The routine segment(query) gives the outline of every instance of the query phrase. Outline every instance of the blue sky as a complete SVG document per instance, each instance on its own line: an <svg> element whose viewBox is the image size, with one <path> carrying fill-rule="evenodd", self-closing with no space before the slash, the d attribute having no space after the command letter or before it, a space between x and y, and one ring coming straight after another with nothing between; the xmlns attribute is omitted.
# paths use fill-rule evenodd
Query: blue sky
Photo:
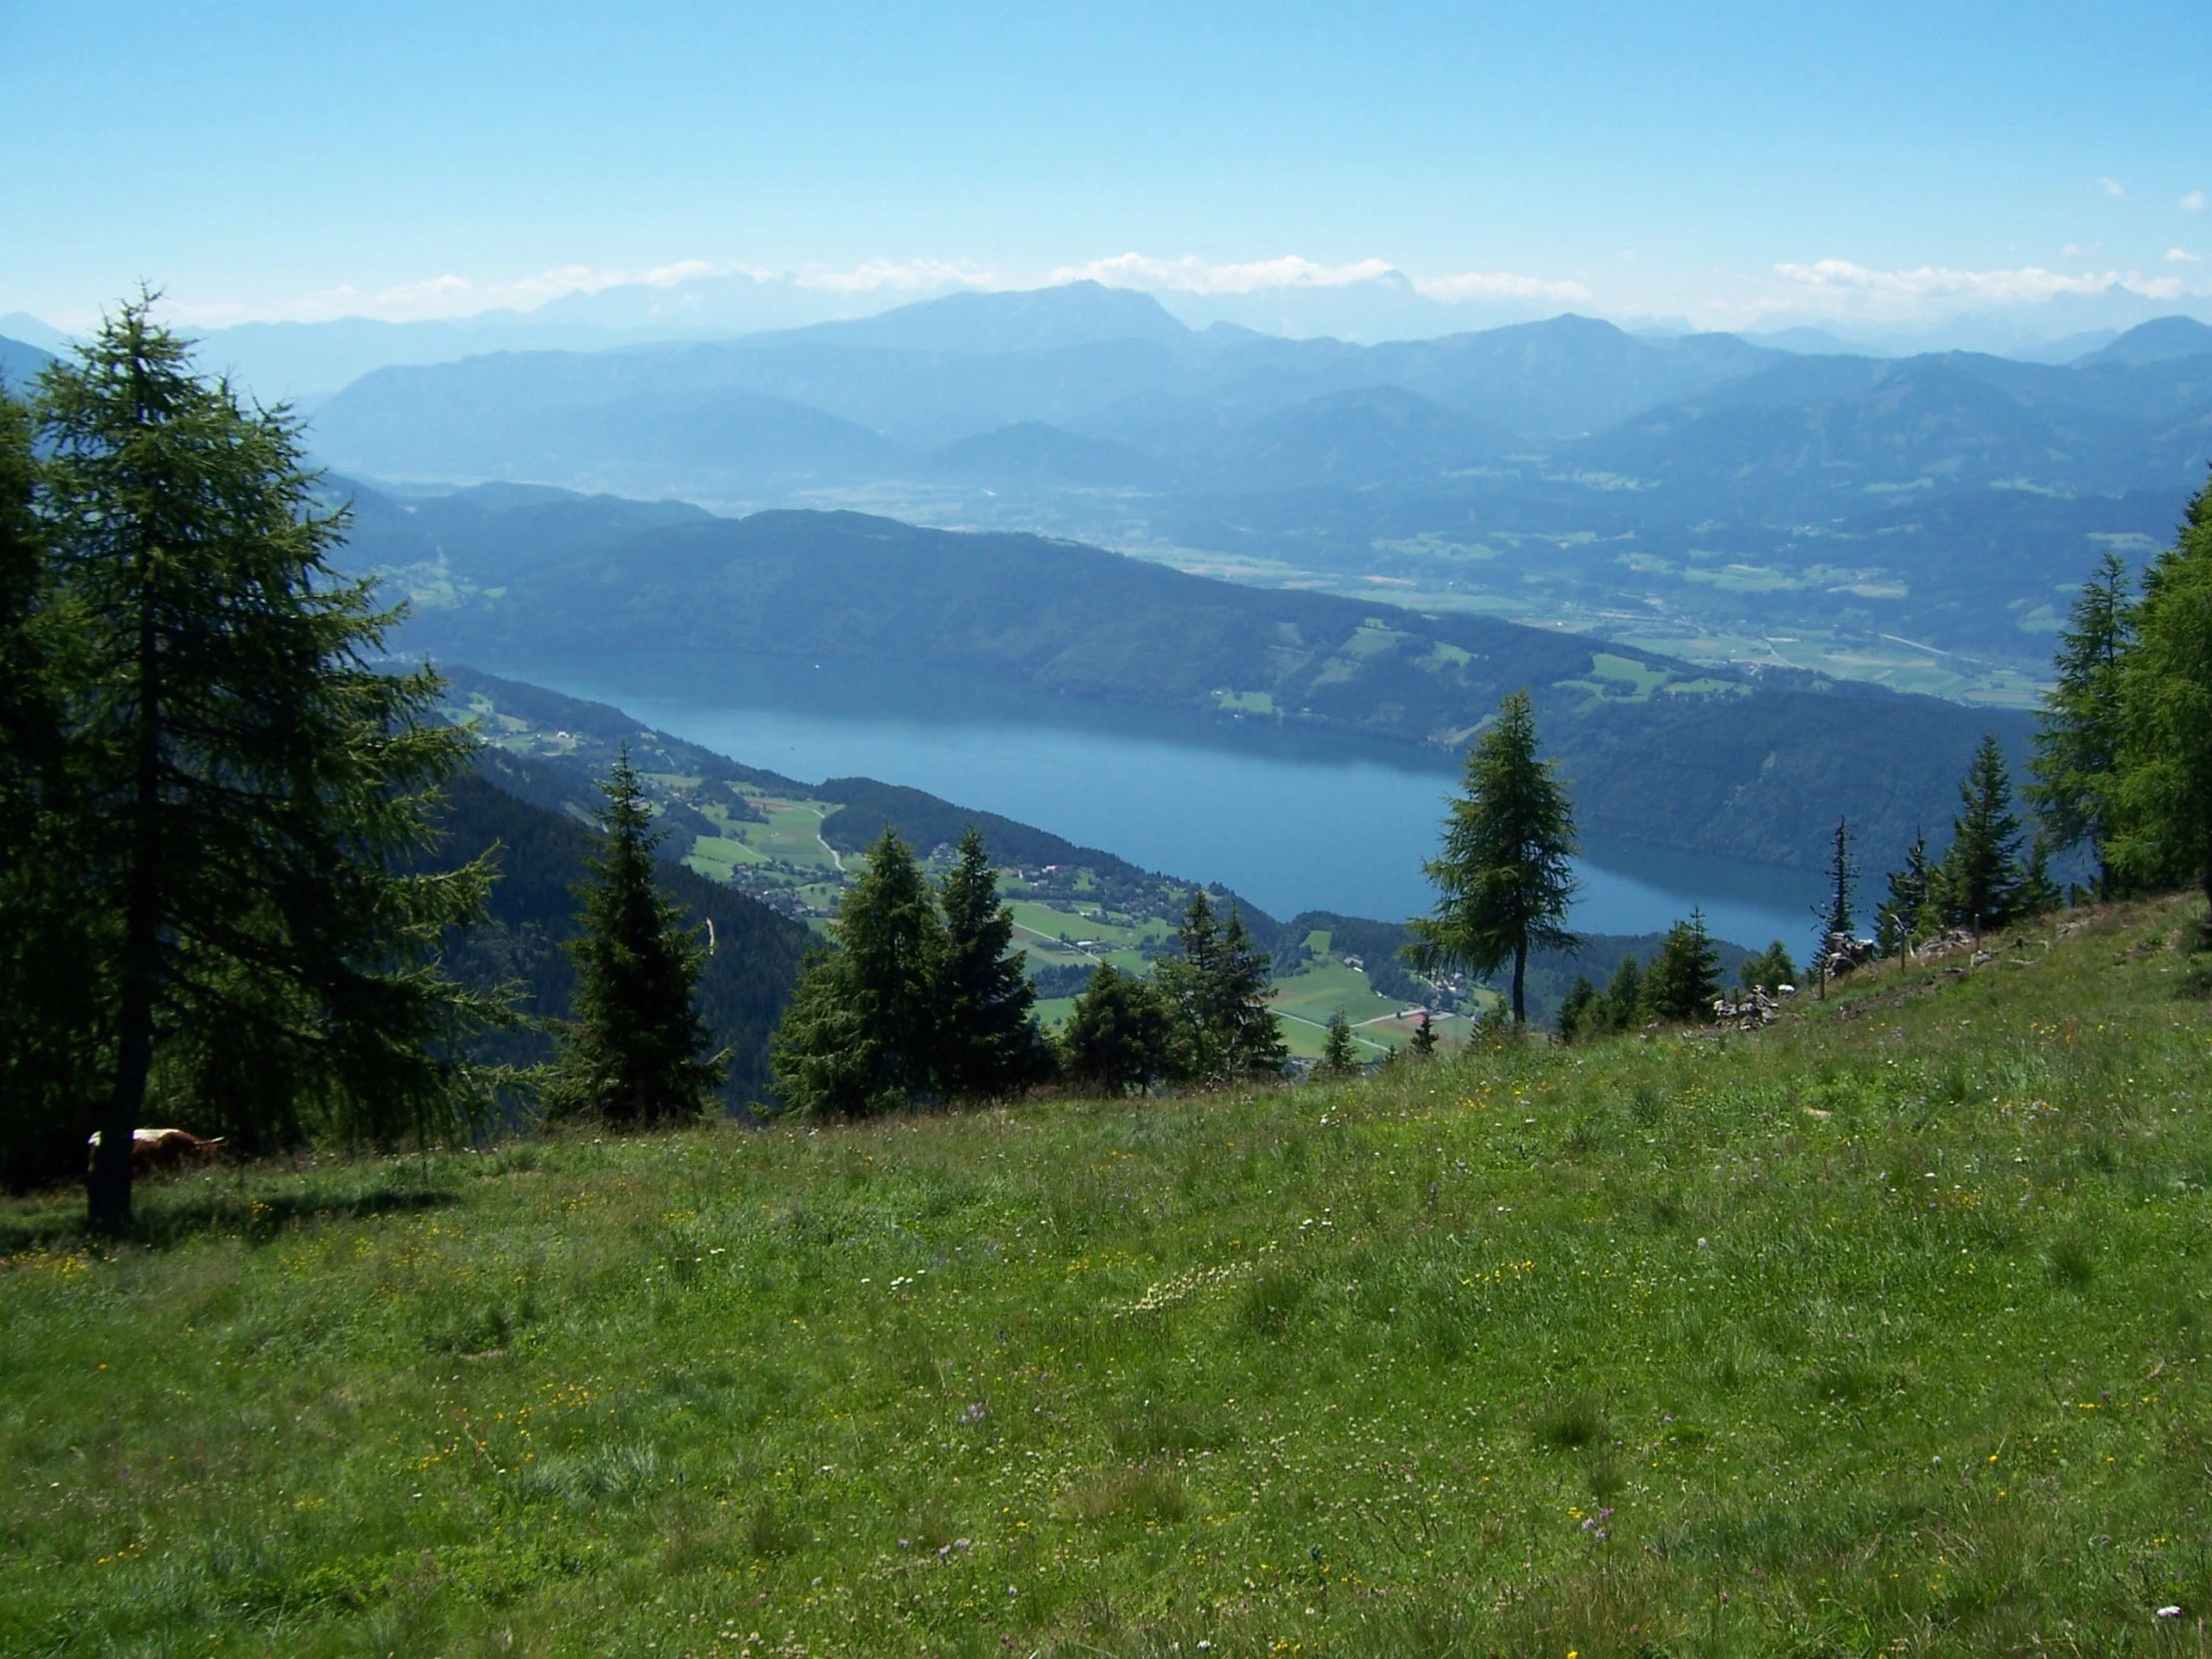
<svg viewBox="0 0 2212 1659"><path fill-rule="evenodd" d="M2205 15L2199 5L1342 6L817 6L140 5L0 0L0 308L77 321L146 277L191 318L455 314L655 273L750 270L898 298L950 281L1023 287L1078 272L1168 289L1324 281L1391 266L1432 293L1734 326L1829 318L1909 320L2118 282L2158 296L2212 289L2212 152L2201 110Z"/></svg>

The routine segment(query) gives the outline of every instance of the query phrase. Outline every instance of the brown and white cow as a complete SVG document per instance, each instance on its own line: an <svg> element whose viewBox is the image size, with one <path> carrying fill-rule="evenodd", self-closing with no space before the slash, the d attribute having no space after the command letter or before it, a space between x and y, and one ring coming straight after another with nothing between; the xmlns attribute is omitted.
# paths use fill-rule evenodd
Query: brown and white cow
<svg viewBox="0 0 2212 1659"><path fill-rule="evenodd" d="M220 1155L226 1141L221 1137L204 1139L178 1128L141 1128L134 1131L131 1153L133 1179L142 1178L155 1171L174 1169L190 1161L212 1162ZM97 1130L88 1139L88 1175L97 1161L103 1135Z"/></svg>

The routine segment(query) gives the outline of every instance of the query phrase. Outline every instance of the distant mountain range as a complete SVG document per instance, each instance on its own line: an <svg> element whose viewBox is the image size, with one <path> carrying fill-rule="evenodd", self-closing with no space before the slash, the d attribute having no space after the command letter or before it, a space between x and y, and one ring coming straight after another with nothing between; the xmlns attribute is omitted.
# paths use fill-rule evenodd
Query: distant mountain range
<svg viewBox="0 0 2212 1659"><path fill-rule="evenodd" d="M1572 314L1448 336L1372 344L1268 336L1223 320L1195 330L1148 294L1078 281L1029 293L960 293L883 312L723 339L596 349L509 349L368 373L311 411L315 452L343 473L416 487L504 480L697 502L733 514L769 507L853 508L944 527L1036 531L1257 583L1351 591L1381 588L1423 609L1497 615L1717 664L1785 666L2020 706L2028 697L2073 588L2106 547L2140 558L2162 543L2212 460L2212 327L2178 314L2082 335L2075 360L2054 364L1958 351L1892 357L1850 351L1836 338L1780 336L1801 351L1726 334L1640 335ZM578 301L467 328L516 347L615 310ZM211 363L242 335L213 336Z"/></svg>
<svg viewBox="0 0 2212 1659"><path fill-rule="evenodd" d="M359 490L348 562L386 573L417 602L401 646L526 677L621 658L647 679L665 665L740 660L899 668L1025 706L1064 698L1202 721L1262 721L1291 741L1305 734L1376 754L1449 763L1507 690L1534 688L1547 739L1573 784L1584 826L1593 835L1794 867L1816 867L1837 815L1851 815L1870 861L1893 859L1919 828L1946 823L1965 762L1985 730L2023 742L2025 719L1779 672L1703 673L1655 654L1492 620L1213 581L1080 545L1015 534L954 534L852 513L774 511L735 521L678 505L520 495L504 487L405 502Z"/></svg>
<svg viewBox="0 0 2212 1659"><path fill-rule="evenodd" d="M2061 365L1957 352L1900 358L1782 351L1726 334L1643 337L1575 315L1441 338L1369 345L1186 328L1147 296L1081 282L1032 294L964 294L871 317L707 344L610 352L507 353L369 374L314 413L317 452L353 475L425 481L529 479L594 491L682 497L736 512L777 505L861 507L939 526L1039 530L1261 582L1410 590L1424 608L1484 611L1717 661L1782 663L2016 702L2045 657L2067 595L2106 546L2141 555L2161 543L2212 459L2212 327L2179 315L2152 320Z"/></svg>

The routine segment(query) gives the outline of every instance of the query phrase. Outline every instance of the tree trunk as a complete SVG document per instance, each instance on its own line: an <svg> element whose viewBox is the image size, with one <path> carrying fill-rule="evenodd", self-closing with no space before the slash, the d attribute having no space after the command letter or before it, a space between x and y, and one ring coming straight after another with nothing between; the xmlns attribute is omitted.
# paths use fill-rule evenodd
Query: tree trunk
<svg viewBox="0 0 2212 1659"><path fill-rule="evenodd" d="M1514 1024L1525 1025L1524 985L1527 945L1524 939L1516 942L1514 956L1514 965L1511 990L1511 1007Z"/></svg>
<svg viewBox="0 0 2212 1659"><path fill-rule="evenodd" d="M139 554L140 610L137 649L138 693L135 770L115 1083L103 1117L100 1148L88 1180L88 1219L95 1230L114 1232L127 1228L132 1218L132 1153L151 1065L155 998L158 978L162 883L162 828L159 817L161 727L161 689L153 592L153 550L142 537Z"/></svg>

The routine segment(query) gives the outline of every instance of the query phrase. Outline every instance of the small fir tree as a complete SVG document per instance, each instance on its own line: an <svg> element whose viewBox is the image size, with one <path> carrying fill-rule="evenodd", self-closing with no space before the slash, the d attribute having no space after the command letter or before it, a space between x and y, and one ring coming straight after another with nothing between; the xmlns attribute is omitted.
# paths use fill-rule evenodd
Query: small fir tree
<svg viewBox="0 0 2212 1659"><path fill-rule="evenodd" d="M1436 1051L1437 1041L1430 1012L1427 1008L1423 1007L1418 1021L1409 1041L1408 1050L1416 1060L1429 1060Z"/></svg>
<svg viewBox="0 0 2212 1659"><path fill-rule="evenodd" d="M1555 1020L1556 1035L1561 1043L1572 1044L1603 1028L1606 1021L1603 996L1586 974L1578 973L1561 1000Z"/></svg>
<svg viewBox="0 0 2212 1659"><path fill-rule="evenodd" d="M1851 858L1848 821L1840 818L1834 834L1829 875L1830 895L1824 919L1824 953L1843 941L1851 941L1856 937L1851 898L1855 874Z"/></svg>
<svg viewBox="0 0 2212 1659"><path fill-rule="evenodd" d="M1783 985L1796 983L1798 971L1783 940L1776 939L1764 951L1746 958L1739 968L1739 981L1746 991L1756 988L1773 995Z"/></svg>
<svg viewBox="0 0 2212 1659"><path fill-rule="evenodd" d="M1279 1075L1288 1059L1278 1017L1268 1002L1272 973L1272 959L1256 945L1234 906L1226 924L1219 922L1207 892L1195 890L1177 934L1181 953L1157 963L1153 978L1174 1021L1177 1050L1176 1074L1191 1081L1220 1082L1247 1075Z"/></svg>
<svg viewBox="0 0 2212 1659"><path fill-rule="evenodd" d="M1933 872L1924 834L1918 832L1903 867L1888 876L1888 896L1877 911L1876 945L1881 954L1893 957L1905 955L1926 936L1932 916Z"/></svg>
<svg viewBox="0 0 2212 1659"><path fill-rule="evenodd" d="M1253 940L1239 911L1235 906L1223 931L1214 1002L1217 1009L1231 1078L1280 1075L1289 1061L1279 1017L1269 1002L1272 990L1272 957Z"/></svg>
<svg viewBox="0 0 2212 1659"><path fill-rule="evenodd" d="M1144 1089L1171 1074L1173 1046L1168 1008L1148 982L1120 973L1111 963L1100 964L1077 999L1057 1043L1061 1071L1072 1085L1117 1094Z"/></svg>
<svg viewBox="0 0 2212 1659"><path fill-rule="evenodd" d="M1356 1076L1362 1069L1355 1047L1355 1041L1349 1019L1341 1009L1331 1015L1327 1026L1323 1053L1316 1068L1315 1077L1322 1080L1340 1080Z"/></svg>
<svg viewBox="0 0 2212 1659"><path fill-rule="evenodd" d="M575 1018L562 1027L547 1094L557 1116L591 1116L616 1129L648 1128L701 1116L726 1074L728 1051L712 1052L712 1037L696 1007L697 981L707 953L678 905L663 895L655 879L653 849L662 836L651 829L651 809L625 747L601 788L597 844L587 856L588 879L579 886L581 933L565 946L576 968Z"/></svg>
<svg viewBox="0 0 2212 1659"><path fill-rule="evenodd" d="M865 852L866 867L845 891L830 928L831 947L810 956L771 1043L771 1076L787 1108L806 1116L859 1116L901 1109L916 1101L934 1098L938 998L933 969L947 954L931 889L904 840L888 826Z"/></svg>
<svg viewBox="0 0 2212 1659"><path fill-rule="evenodd" d="M1643 989L1645 1004L1656 1017L1666 1021L1687 1022L1708 1018L1719 992L1718 959L1700 908L1694 909L1690 917L1671 928L1645 979Z"/></svg>
<svg viewBox="0 0 2212 1659"><path fill-rule="evenodd" d="M1011 909L1002 904L980 832L970 825L959 842L956 864L943 881L940 897L942 954L933 973L937 995L937 1074L944 1096L957 1100L996 1099L1015 1094L1046 1076L1052 1060L1034 1019L1035 987L1027 976L1025 953L1010 950L1014 924Z"/></svg>
<svg viewBox="0 0 2212 1659"><path fill-rule="evenodd" d="M1602 1002L1605 1027L1615 1032L1625 1032L1641 1022L1645 1015L1645 975L1635 956L1631 953L1624 955L1610 978Z"/></svg>
<svg viewBox="0 0 2212 1659"><path fill-rule="evenodd" d="M2112 794L2123 738L2123 667L2135 633L2126 563L2107 550L2074 604L2067 628L2060 633L2054 665L2055 679L2038 712L2031 771L2034 781L2023 793L2058 850L2087 844L2096 863L2098 896L2113 897L2114 879L2109 853L2115 808Z"/></svg>
<svg viewBox="0 0 2212 1659"><path fill-rule="evenodd" d="M2012 812L2009 781L1999 744L1993 735L1984 739L1960 787L1961 811L1953 822L1953 838L1932 882L1934 894L1946 918L1971 930L1977 938L1986 929L2000 928L2022 913L2020 826Z"/></svg>
<svg viewBox="0 0 2212 1659"><path fill-rule="evenodd" d="M2124 657L2122 673L2122 737L2117 760L2117 831L2111 849L2119 872L2140 883L2195 883L2212 905L2212 482L2192 500L2176 543L2153 561L2136 614L2137 639ZM2205 938L2212 943L2212 913L2207 914Z"/></svg>
<svg viewBox="0 0 2212 1659"><path fill-rule="evenodd" d="M1563 925L1576 885L1569 858L1577 848L1571 804L1551 765L1540 760L1530 698L1524 691L1505 698L1494 725L1471 746L1465 762L1463 795L1452 803L1440 855L1423 866L1439 892L1435 912L1408 924L1413 940L1403 952L1416 969L1429 974L1456 967L1480 978L1511 962L1510 1006L1515 1023L1525 1023L1525 962L1533 945L1571 946L1574 938Z"/></svg>

